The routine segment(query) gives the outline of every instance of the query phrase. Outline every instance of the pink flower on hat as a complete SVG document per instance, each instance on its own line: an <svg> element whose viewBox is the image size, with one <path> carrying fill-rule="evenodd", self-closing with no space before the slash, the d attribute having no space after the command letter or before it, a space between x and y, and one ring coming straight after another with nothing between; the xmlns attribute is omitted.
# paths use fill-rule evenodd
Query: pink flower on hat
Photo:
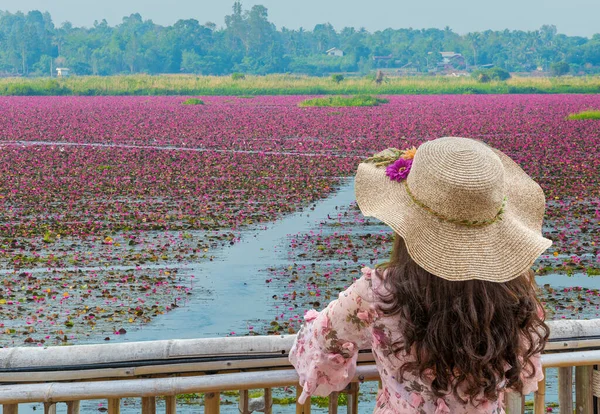
<svg viewBox="0 0 600 414"><path fill-rule="evenodd" d="M386 175L392 180L400 182L405 179L408 175L412 166L412 159L400 158L386 168Z"/></svg>

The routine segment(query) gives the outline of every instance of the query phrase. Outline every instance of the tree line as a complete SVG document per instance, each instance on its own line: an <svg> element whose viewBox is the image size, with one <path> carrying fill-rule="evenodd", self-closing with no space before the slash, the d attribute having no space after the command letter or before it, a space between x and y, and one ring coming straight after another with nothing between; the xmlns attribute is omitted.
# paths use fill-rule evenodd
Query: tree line
<svg viewBox="0 0 600 414"><path fill-rule="evenodd" d="M465 60L458 64L472 68L488 65L514 72L547 70L559 63L573 74L600 73L600 34L594 34L591 38L558 34L555 26L545 25L534 31L509 30L476 32L460 35L449 29L387 29L371 33L362 28L345 27L338 31L329 23L318 24L312 30L277 28L269 21L267 8L258 4L245 11L240 2L235 1L231 15L225 16L223 28L211 22L202 24L196 19L180 20L170 26L158 25L136 13L124 18L121 23L113 27L104 20L94 22L92 27L75 27L68 22L56 27L49 13L34 11L12 13L0 10L0 75L49 76L57 66L70 68L77 75L108 75L138 73L158 74L165 73L191 73L205 75L291 73L318 75L340 72L367 72L382 68L407 68L419 72L430 72L439 66L442 51L461 53ZM325 51L335 47L343 51L344 56L328 56Z"/></svg>

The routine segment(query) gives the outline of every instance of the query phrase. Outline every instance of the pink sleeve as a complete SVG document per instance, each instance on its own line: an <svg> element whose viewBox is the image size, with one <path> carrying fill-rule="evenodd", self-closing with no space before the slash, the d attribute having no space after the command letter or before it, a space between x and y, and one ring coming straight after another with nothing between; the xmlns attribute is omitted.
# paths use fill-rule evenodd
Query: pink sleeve
<svg viewBox="0 0 600 414"><path fill-rule="evenodd" d="M532 378L531 364L524 368L521 374L521 378L523 385L523 390L522 394L525 395L538 390L538 382L544 379L543 369L541 362L541 354L536 354L530 358L531 363L535 369L535 374Z"/></svg>
<svg viewBox="0 0 600 414"><path fill-rule="evenodd" d="M356 363L359 349L370 346L370 334L369 327L377 316L376 312L370 307L371 291L371 269L364 268L362 277L340 294L338 299L333 301L322 311L309 310L305 315L305 324L298 334L295 342L290 352L289 359L298 372L303 392L298 401L301 405L311 395L327 396L332 392L344 389L354 376L356 368Z"/></svg>
<svg viewBox="0 0 600 414"><path fill-rule="evenodd" d="M523 395L528 394L533 391L537 391L538 387L538 382L544 379L544 371L542 367L542 357L539 353L532 356L530 360L532 363L527 365L521 374L521 381L523 381ZM538 309L538 315L542 320L546 320L546 313L543 307L539 306ZM532 378L532 366L535 370L535 374Z"/></svg>
<svg viewBox="0 0 600 414"><path fill-rule="evenodd" d="M528 364L523 370L521 374L521 378L523 385L523 395L528 394L532 392L537 391L538 387L538 383L544 379L544 375L542 366L541 361L541 356L538 352L538 354L533 355L530 359L531 364ZM539 306L538 311L538 316L544 320L545 318L545 313L543 308ZM532 377L533 371L532 369L535 369L535 373Z"/></svg>

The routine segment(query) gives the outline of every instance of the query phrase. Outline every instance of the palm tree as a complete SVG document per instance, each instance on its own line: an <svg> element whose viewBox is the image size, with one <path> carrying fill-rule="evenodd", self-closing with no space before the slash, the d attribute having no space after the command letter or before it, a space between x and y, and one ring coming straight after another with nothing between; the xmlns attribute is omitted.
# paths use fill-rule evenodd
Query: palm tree
<svg viewBox="0 0 600 414"><path fill-rule="evenodd" d="M477 52L481 38L481 37L480 33L475 32L473 33L468 33L466 36L467 40L470 42L473 52L474 66L477 67Z"/></svg>

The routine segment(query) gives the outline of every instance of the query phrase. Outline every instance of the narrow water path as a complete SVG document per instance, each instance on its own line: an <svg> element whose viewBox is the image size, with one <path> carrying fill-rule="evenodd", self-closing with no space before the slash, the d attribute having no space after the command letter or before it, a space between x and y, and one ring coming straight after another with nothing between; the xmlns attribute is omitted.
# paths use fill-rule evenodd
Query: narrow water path
<svg viewBox="0 0 600 414"><path fill-rule="evenodd" d="M308 231L320 222L327 220L328 215L337 214L336 207L345 207L355 199L353 180L347 179L340 188L328 198L316 203L313 209L307 208L301 212L297 212L269 225L263 230L249 230L242 233L240 242L221 251L212 262L202 262L178 267L180 273L191 273L195 275L194 280L194 293L181 307L157 318L152 322L136 330L130 330L128 334L114 339L121 341L137 341L182 338L194 338L224 336L233 332L240 334L246 333L255 320L270 320L276 314L271 296L282 293L275 287L265 282L270 276L266 268L291 264L281 246L287 236ZM556 274L536 277L539 284L549 284L556 287L575 286L598 288L600 278L591 278L586 275L576 275L572 277Z"/></svg>
<svg viewBox="0 0 600 414"><path fill-rule="evenodd" d="M305 231L313 227L315 223L326 220L328 214L334 214L336 206L346 206L354 200L354 180L346 180L342 187L328 198L316 203L314 209L307 208L302 212L291 214L259 231L255 230L243 232L239 242L218 254L212 262L205 262L180 267L179 273L188 272L195 274L194 286L209 290L207 294L193 294L185 305L159 317L139 330L133 330L117 340L133 341L223 336L231 332L246 333L253 320L270 318L274 312L272 305L271 296L280 293L264 281L270 276L264 270L269 267L289 263L276 247L289 235Z"/></svg>
<svg viewBox="0 0 600 414"><path fill-rule="evenodd" d="M1 141L0 147L5 146L56 146L79 147L121 148L134 149L171 150L183 151L200 152L231 153L256 154L274 155L297 156L313 157L322 156L336 157L343 158L348 157L348 154L342 154L331 152L321 152L317 153L305 152L281 151L242 150L238 149L224 149L205 147L187 147L163 145L141 145L131 144L109 143L83 143L60 141Z"/></svg>

